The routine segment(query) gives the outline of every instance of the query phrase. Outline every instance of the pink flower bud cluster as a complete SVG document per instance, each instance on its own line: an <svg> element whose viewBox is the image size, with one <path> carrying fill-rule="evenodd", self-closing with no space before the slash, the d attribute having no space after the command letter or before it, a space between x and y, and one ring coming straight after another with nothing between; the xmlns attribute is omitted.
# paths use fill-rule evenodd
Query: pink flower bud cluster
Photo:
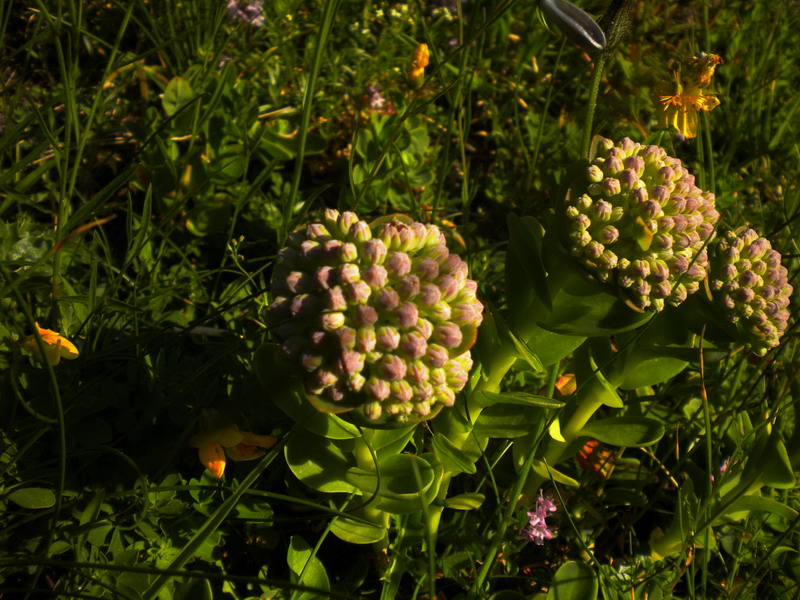
<svg viewBox="0 0 800 600"><path fill-rule="evenodd" d="M771 348L777 346L787 326L789 315L788 308L793 287L788 283L788 271L781 263L781 254L771 247L771 243L752 229L745 229L739 233L728 231L714 242L710 286L715 302L722 306L729 321L736 324L737 328L746 338L756 354L763 355Z"/></svg>
<svg viewBox="0 0 800 600"><path fill-rule="evenodd" d="M718 217L713 194L704 192L695 185L695 179L679 160L668 156L662 148L652 145L644 146L625 138L615 145L610 139L599 142L597 155L586 171L585 191L570 194L565 211L570 252L602 281L616 284L627 299L640 310L661 312L667 303L677 305L698 290L708 270L708 256L705 246L712 236Z"/></svg>
<svg viewBox="0 0 800 600"><path fill-rule="evenodd" d="M436 226L396 219L367 224L351 212L341 213L328 209L321 220L291 234L287 247L279 252L273 275L268 322L282 342L283 353L302 371L307 393L334 403L362 406L365 416L372 421L383 417L398 422L426 418L436 403L451 407L456 393L465 387L472 364L469 350L482 319L483 306L476 296L477 284L468 278L467 264L447 249L444 235Z"/></svg>

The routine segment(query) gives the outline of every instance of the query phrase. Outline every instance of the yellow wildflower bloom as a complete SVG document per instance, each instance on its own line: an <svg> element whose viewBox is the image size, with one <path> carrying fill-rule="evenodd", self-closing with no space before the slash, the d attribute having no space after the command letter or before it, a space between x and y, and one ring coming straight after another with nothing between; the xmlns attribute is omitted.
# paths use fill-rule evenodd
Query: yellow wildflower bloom
<svg viewBox="0 0 800 600"><path fill-rule="evenodd" d="M266 450L275 445L278 440L276 436L255 434L240 430L236 425L230 425L210 431L200 433L192 437L189 442L192 447L198 448L200 462L209 469L214 476L218 478L222 477L226 464L226 457L236 461L254 460L263 456Z"/></svg>
<svg viewBox="0 0 800 600"><path fill-rule="evenodd" d="M414 52L410 66L408 78L409 83L414 87L421 85L425 67L429 64L429 52L427 44L421 43L416 48Z"/></svg>
<svg viewBox="0 0 800 600"><path fill-rule="evenodd" d="M676 90L675 94L660 95L659 99L662 105L662 122L666 125L672 126L687 138L692 138L697 136L698 115L700 111L708 112L719 106L720 102L713 93L703 88L709 85L715 71L716 66L724 62L718 55L704 55L691 59L687 64L689 73L688 77L681 78L679 66L675 72L675 86Z"/></svg>
<svg viewBox="0 0 800 600"><path fill-rule="evenodd" d="M47 329L42 328L36 323L35 323L39 336L42 340L45 351L45 358L50 364L54 366L58 364L62 358L70 360L77 358L79 353L74 344L62 336L57 332ZM42 360L41 353L35 335L24 337L19 344L39 359Z"/></svg>

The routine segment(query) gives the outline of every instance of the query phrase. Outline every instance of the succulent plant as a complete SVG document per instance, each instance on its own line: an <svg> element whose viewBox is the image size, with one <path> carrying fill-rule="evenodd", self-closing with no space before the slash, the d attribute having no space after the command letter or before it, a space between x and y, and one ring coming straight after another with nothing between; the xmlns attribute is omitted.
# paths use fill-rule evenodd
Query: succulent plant
<svg viewBox="0 0 800 600"><path fill-rule="evenodd" d="M723 308L727 318L749 342L754 352L761 355L779 344L779 340L787 326L789 315L788 306L793 288L788 282L788 271L781 263L781 254L771 247L771 243L752 229L744 229L738 233L730 230L713 242L712 267L709 281L714 301Z"/></svg>
<svg viewBox="0 0 800 600"><path fill-rule="evenodd" d="M483 306L476 297L477 283L467 278L467 265L458 255L449 253L443 233L435 226L415 222L403 216L380 219L370 224L359 219L355 213L328 209L320 222L312 223L290 235L287 246L279 252L272 279L272 301L267 312L268 322L282 342L282 352L302 375L307 398L318 408L327 412L343 412L355 409L369 422L403 422L426 419L455 401L455 394L465 387L472 362L469 352L482 319Z"/></svg>
<svg viewBox="0 0 800 600"><path fill-rule="evenodd" d="M585 172L585 177L573 186L565 208L568 245L572 254L602 281L616 284L628 302L640 311L662 311L667 302L676 306L698 289L706 274L708 266L707 242L712 238L719 215L715 208L714 195L698 188L693 177L678 159L669 157L662 148L652 145L644 146L625 138L615 145L611 140L599 138L595 142L596 154Z"/></svg>

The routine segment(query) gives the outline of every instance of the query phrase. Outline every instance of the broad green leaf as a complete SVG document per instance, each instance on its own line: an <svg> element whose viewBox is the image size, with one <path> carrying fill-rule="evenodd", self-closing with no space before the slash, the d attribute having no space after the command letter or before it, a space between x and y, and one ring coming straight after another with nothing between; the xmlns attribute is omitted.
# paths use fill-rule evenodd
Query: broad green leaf
<svg viewBox="0 0 800 600"><path fill-rule="evenodd" d="M558 269L548 275L548 284L553 307L552 311L542 310L536 313L537 322L541 327L560 334L589 337L608 335L630 330L642 325L651 319L654 313L637 313L611 292L609 288L594 280L588 278L587 275L565 257L563 263L559 263Z"/></svg>
<svg viewBox="0 0 800 600"><path fill-rule="evenodd" d="M786 449L776 427L771 433L762 452L758 458L756 463L758 471L757 480L764 485L781 489L790 489L795 486L796 480Z"/></svg>
<svg viewBox="0 0 800 600"><path fill-rule="evenodd" d="M517 337L511 330L500 315L489 306L487 311L491 312L496 327L502 344L511 344L519 357L524 360L537 372L542 372L544 368L541 361L531 349L527 343Z"/></svg>
<svg viewBox="0 0 800 600"><path fill-rule="evenodd" d="M785 504L775 500L758 495L747 495L739 498L732 503L719 518L718 521L733 520L738 520L747 516L750 512L759 511L771 512L789 521L795 519L798 515L798 511Z"/></svg>
<svg viewBox="0 0 800 600"><path fill-rule="evenodd" d="M295 476L308 486L318 491L329 493L340 492L349 493L357 489L345 480L347 471L356 463L350 454L346 455L340 448L337 442L315 434L304 429L287 443L284 451L287 464Z"/></svg>
<svg viewBox="0 0 800 600"><path fill-rule="evenodd" d="M507 221L509 232L509 247L507 252L505 270L509 302L520 304L513 307L512 313L528 309L531 300L527 297L532 290L537 296L539 301L548 310L552 310L552 304L546 282L546 273L541 254L542 242L544 235L544 228L535 218L528 216L521 218L515 215L509 215Z"/></svg>
<svg viewBox="0 0 800 600"><path fill-rule="evenodd" d="M538 406L530 406L506 404L495 404L484 409L481 413L474 425L474 431L479 437L488 438L515 438L527 435L535 430L544 423L547 413L546 409Z"/></svg>
<svg viewBox="0 0 800 600"><path fill-rule="evenodd" d="M480 508L486 497L480 493L464 493L445 499L444 503L447 508L458 510L474 510Z"/></svg>
<svg viewBox="0 0 800 600"><path fill-rule="evenodd" d="M423 495L434 484L435 476L433 467L421 457L408 454L386 456L380 460L377 471L360 467L352 467L345 473L345 480L362 491L364 495L370 496L377 491L378 498L376 508L398 514L414 512L420 509L422 505L431 502Z"/></svg>
<svg viewBox="0 0 800 600"><path fill-rule="evenodd" d="M542 460L534 460L531 466L533 471L539 476L549 481L552 478L555 482L573 487L576 487L580 485L578 481L571 477L559 471L551 466L548 467Z"/></svg>
<svg viewBox="0 0 800 600"><path fill-rule="evenodd" d="M53 491L47 488L32 487L28 488L20 488L15 490L8 494L7 498L16 504L24 508L31 509L40 509L49 508L55 505L56 499Z"/></svg>
<svg viewBox="0 0 800 600"><path fill-rule="evenodd" d="M344 541L355 544L368 544L378 542L386 536L387 530L376 524L372 524L345 517L338 517L331 525L331 532Z"/></svg>
<svg viewBox="0 0 800 600"><path fill-rule="evenodd" d="M167 116L173 116L184 106L194 99L194 93L189 82L181 77L174 77L167 85L162 98L162 105Z"/></svg>
<svg viewBox="0 0 800 600"><path fill-rule="evenodd" d="M320 560L312 554L312 549L299 535L291 536L289 549L287 553L287 562L291 571L291 579L293 583L315 588L321 591L304 591L293 595L294 600L321 600L330 596L321 592L326 592L330 590L330 582L324 566Z"/></svg>
<svg viewBox="0 0 800 600"><path fill-rule="evenodd" d="M645 417L625 416L601 419L589 422L580 432L579 436L586 436L594 438L606 444L624 447L636 447L654 444L663 437L665 430L663 425L658 421Z"/></svg>
<svg viewBox="0 0 800 600"><path fill-rule="evenodd" d="M474 462L458 447L448 438L443 433L434 433L432 444L435 453L442 463L445 469L450 473L457 474L462 473L473 474L477 471Z"/></svg>
<svg viewBox="0 0 800 600"><path fill-rule="evenodd" d="M599 589L598 581L593 569L586 563L574 561L568 561L559 568L554 577L546 600L593 600L597 597Z"/></svg>
<svg viewBox="0 0 800 600"><path fill-rule="evenodd" d="M500 393L487 391L483 390L474 394L473 398L478 406L486 407L498 404L503 404L529 406L534 406L551 409L557 409L562 407L565 403L558 400L535 394L523 392L504 392Z"/></svg>

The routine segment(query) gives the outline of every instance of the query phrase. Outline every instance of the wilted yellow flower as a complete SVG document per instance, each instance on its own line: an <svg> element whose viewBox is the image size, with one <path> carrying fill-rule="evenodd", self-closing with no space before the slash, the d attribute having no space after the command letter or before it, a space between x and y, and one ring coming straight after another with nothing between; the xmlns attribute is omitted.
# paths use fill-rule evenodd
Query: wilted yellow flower
<svg viewBox="0 0 800 600"><path fill-rule="evenodd" d="M191 438L189 442L191 446L199 449L200 462L210 470L215 477L219 478L223 475L226 464L226 457L236 461L254 460L263 456L266 450L275 445L278 440L276 436L255 434L243 431L233 424L210 431L197 434Z"/></svg>
<svg viewBox="0 0 800 600"><path fill-rule="evenodd" d="M703 88L709 85L715 71L716 66L723 62L719 56L711 54L692 58L687 64L688 76L681 77L679 66L675 72L675 94L661 95L659 99L662 105L662 122L675 128L687 138L692 138L697 136L698 112L703 111L709 112L718 106L720 102L713 93Z"/></svg>
<svg viewBox="0 0 800 600"><path fill-rule="evenodd" d="M429 52L427 44L421 43L416 48L414 52L410 66L408 78L410 84L415 87L421 85L425 67L429 64Z"/></svg>
<svg viewBox="0 0 800 600"><path fill-rule="evenodd" d="M62 358L70 360L77 358L79 353L74 344L56 332L51 330L42 328L36 323L38 333L42 340L45 351L45 358L50 364L54 366L58 364ZM20 341L20 345L41 360L42 356L35 335L31 335L24 338Z"/></svg>

